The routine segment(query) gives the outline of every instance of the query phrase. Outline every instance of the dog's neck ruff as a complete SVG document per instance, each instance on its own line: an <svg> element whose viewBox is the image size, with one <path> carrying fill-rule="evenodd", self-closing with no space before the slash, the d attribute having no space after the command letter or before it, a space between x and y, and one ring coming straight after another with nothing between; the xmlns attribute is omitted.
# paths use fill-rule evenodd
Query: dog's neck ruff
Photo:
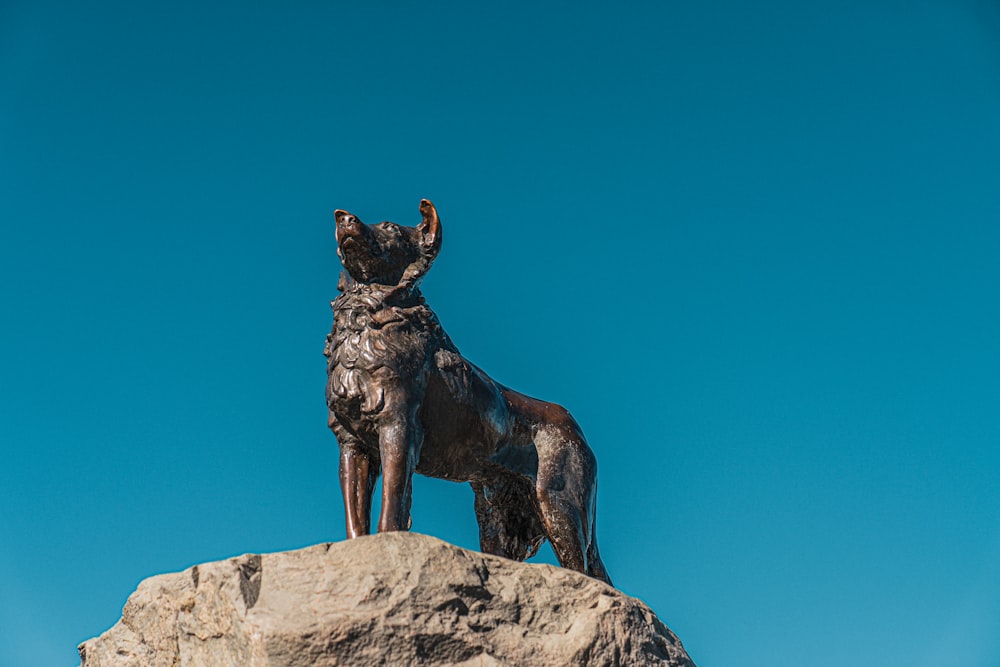
<svg viewBox="0 0 1000 667"><path fill-rule="evenodd" d="M334 311L361 309L373 314L388 308L409 308L426 305L424 299L417 287L395 285L389 286L351 281L341 288L341 294L330 304Z"/></svg>
<svg viewBox="0 0 1000 667"><path fill-rule="evenodd" d="M387 327L405 326L415 332L420 332L437 341L436 346L457 352L457 348L445 332L436 315L427 304L419 289L415 286L389 286L361 283L351 280L338 286L342 293L331 302L334 318L334 328L327 342L325 353L329 356L336 356L335 351L341 347L352 345L348 335L352 333L366 337L371 333ZM395 341L390 337L389 347L396 347Z"/></svg>

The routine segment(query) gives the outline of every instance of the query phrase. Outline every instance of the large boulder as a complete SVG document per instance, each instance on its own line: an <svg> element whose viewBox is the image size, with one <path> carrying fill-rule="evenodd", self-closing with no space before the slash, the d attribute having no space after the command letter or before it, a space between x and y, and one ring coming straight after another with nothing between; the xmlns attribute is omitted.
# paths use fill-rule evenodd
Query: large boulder
<svg viewBox="0 0 1000 667"><path fill-rule="evenodd" d="M80 645L82 667L324 667L338 665L554 665L670 665L695 667L676 636L641 602L580 573L545 565L526 564L463 549L431 537L412 533L389 533L280 553L243 556L195 566L183 572L154 576L142 582L126 603L121 621L105 633Z"/></svg>

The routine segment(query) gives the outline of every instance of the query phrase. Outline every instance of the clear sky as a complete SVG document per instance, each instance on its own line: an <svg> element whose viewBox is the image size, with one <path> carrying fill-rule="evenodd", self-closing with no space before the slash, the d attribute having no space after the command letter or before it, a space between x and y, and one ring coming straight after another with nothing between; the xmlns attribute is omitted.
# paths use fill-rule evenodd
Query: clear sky
<svg viewBox="0 0 1000 667"><path fill-rule="evenodd" d="M423 289L459 349L505 385L566 405L581 423L600 462L599 533L604 558L619 588L646 601L681 638L700 667L1000 666L1000 5L988 0L624 3L308 2L70 2L5 0L0 12L0 667L77 665L75 645L116 623L126 597L144 577L238 554L292 549L344 536L334 438L325 427L323 343L338 274L331 211L344 207L366 220L416 224L421 196L436 202L444 224L444 248ZM477 537L469 487L421 478L415 488L414 529L475 548Z"/></svg>

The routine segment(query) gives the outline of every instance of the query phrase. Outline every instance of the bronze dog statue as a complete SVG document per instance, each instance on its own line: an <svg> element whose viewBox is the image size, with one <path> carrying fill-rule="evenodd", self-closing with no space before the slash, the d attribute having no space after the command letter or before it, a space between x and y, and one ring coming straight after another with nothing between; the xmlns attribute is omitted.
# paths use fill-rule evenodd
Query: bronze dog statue
<svg viewBox="0 0 1000 667"><path fill-rule="evenodd" d="M372 493L381 467L384 481L378 531L409 530L412 473L472 484L482 551L522 561L534 554L547 536L561 565L611 583L599 553L595 534L596 460L574 418L563 407L528 397L495 382L461 355L422 296L418 285L441 249L441 223L432 203L421 200L422 223L412 228L388 222L368 226L346 211L335 211L337 251L344 268L337 287L342 292L332 303L335 324L327 338L328 379L326 391L330 426L340 446L340 480L344 499L348 539L369 533Z"/></svg>

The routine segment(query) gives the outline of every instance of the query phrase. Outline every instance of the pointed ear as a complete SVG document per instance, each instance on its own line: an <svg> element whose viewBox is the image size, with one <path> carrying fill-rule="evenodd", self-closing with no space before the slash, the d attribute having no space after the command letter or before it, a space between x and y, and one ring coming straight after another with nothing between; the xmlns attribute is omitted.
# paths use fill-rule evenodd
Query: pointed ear
<svg viewBox="0 0 1000 667"><path fill-rule="evenodd" d="M422 222L416 227L421 235L421 243L427 253L432 257L436 256L440 248L442 239L441 226L440 219L434 206L428 199L422 199L420 203L420 210L422 217Z"/></svg>
<svg viewBox="0 0 1000 667"><path fill-rule="evenodd" d="M420 206L423 221L415 227L419 235L420 257L406 268L400 281L400 286L409 289L415 288L426 273L435 259L440 249L442 240L441 226L439 218L435 208L429 200L421 199Z"/></svg>

